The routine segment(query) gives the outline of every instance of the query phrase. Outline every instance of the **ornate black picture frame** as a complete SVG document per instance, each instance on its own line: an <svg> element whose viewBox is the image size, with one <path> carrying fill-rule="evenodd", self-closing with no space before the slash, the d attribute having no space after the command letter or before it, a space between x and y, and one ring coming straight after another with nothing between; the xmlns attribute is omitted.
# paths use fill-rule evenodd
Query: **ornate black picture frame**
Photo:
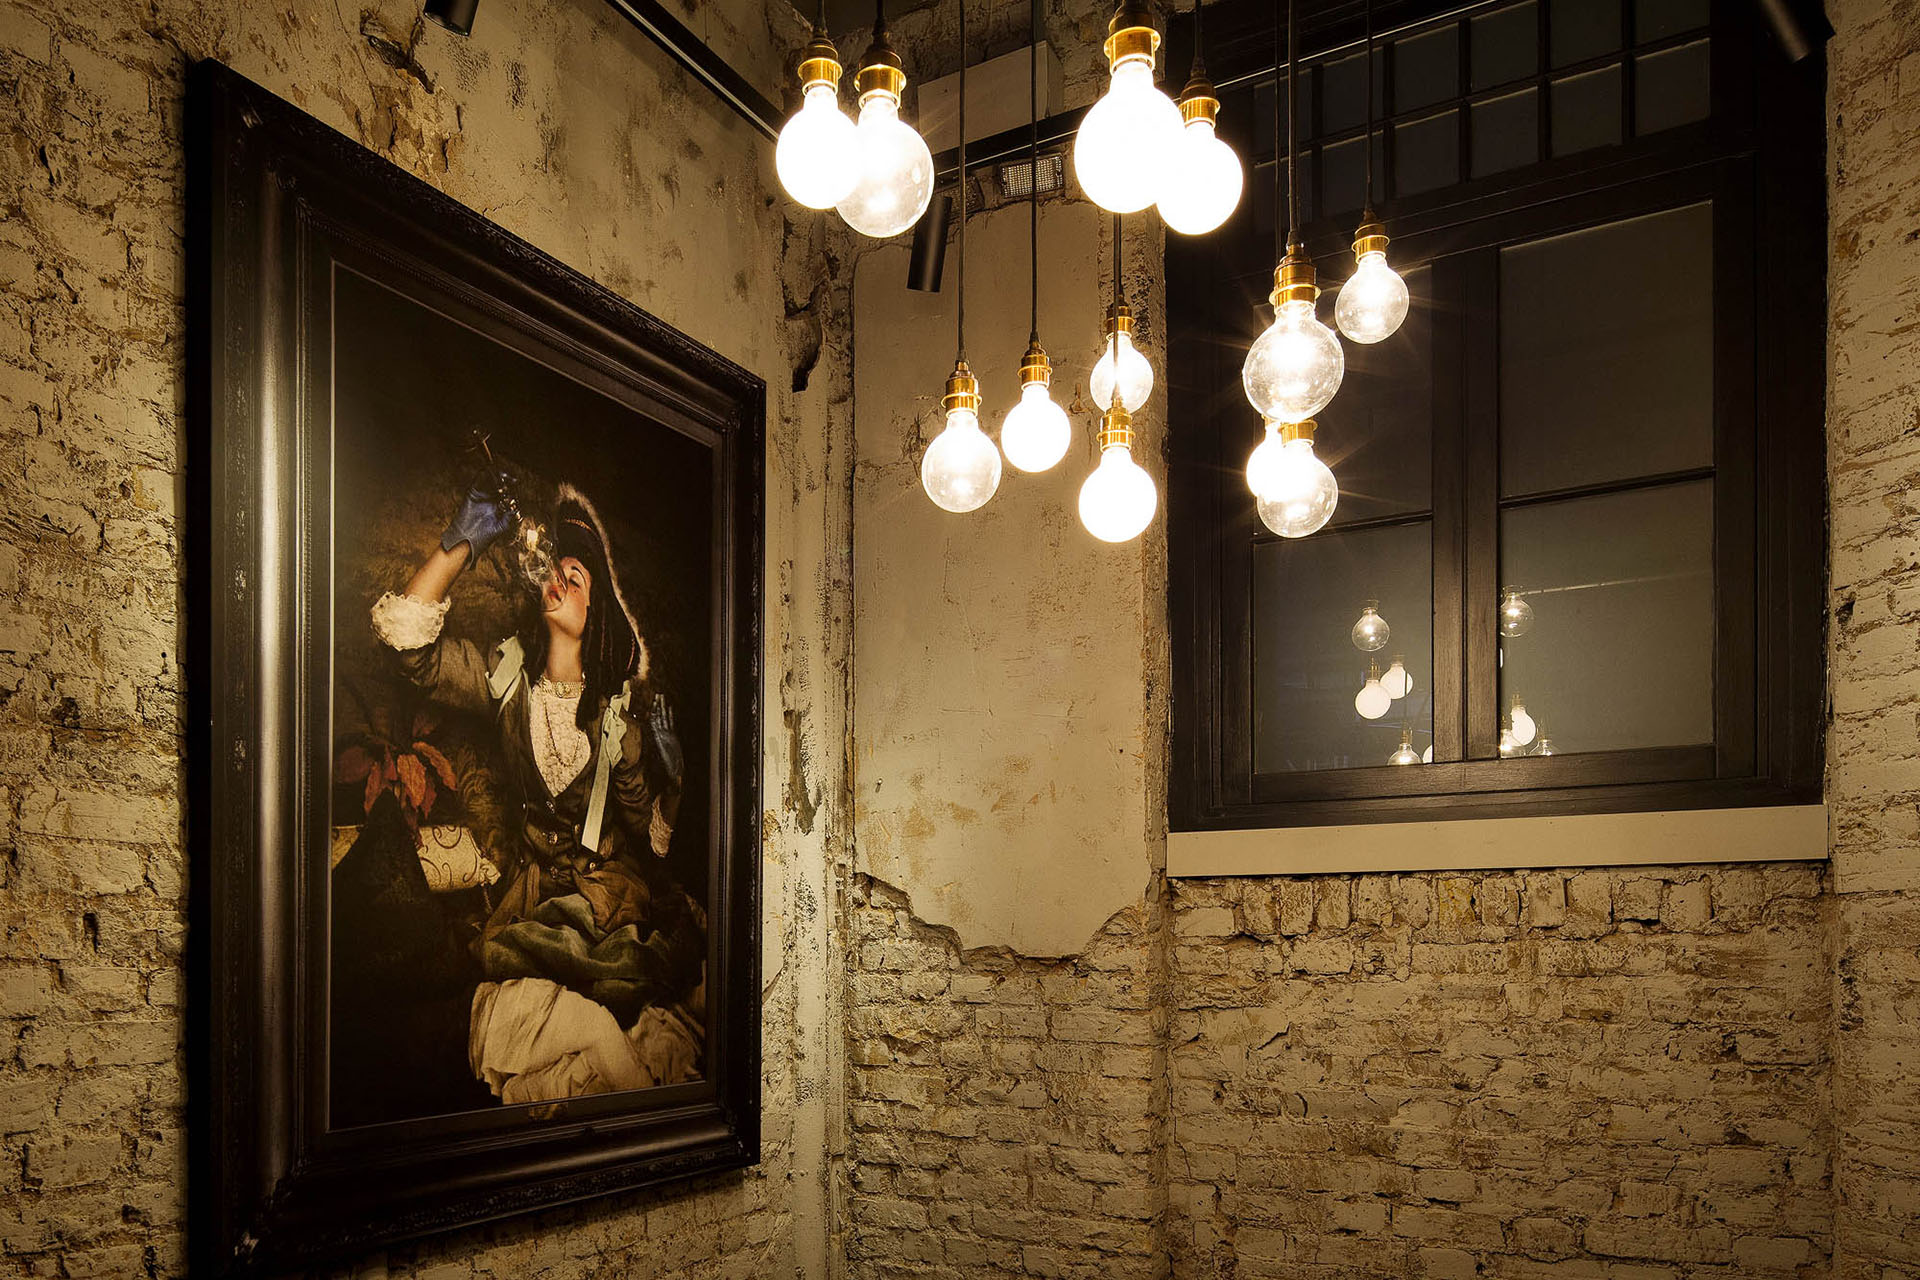
<svg viewBox="0 0 1920 1280"><path fill-rule="evenodd" d="M764 386L761 380L220 65L197 66L189 95L189 830L192 878L191 1247L196 1275L257 1275L532 1209L757 1163L760 1137L760 612L762 607ZM494 651L487 686L511 686L467 720L440 708L409 644L371 627L361 578L401 594L375 544L470 556L463 582L536 611L545 599L513 576L545 531L561 530L555 555L589 560L599 605L630 640L597 696L590 664L579 728L611 762L613 799L591 761L575 779L596 820L547 817L573 861L528 855L518 816L485 825L465 802L512 772L488 756L544 678L534 662L515 686ZM586 1049L535 1064L490 1060L480 996L515 984L603 1020L638 1049L615 1069ZM580 938L540 916L559 950L527 957L510 932L562 897L573 905ZM456 583L441 643L464 623L491 640L486 611ZM414 863L440 837L469 851L455 870ZM478 513L507 527L499 542L440 526ZM461 1090L435 1095L435 1073L467 1067ZM600 966L583 978L567 947ZM422 1030L447 1015L451 1040ZM388 689L409 717L395 728Z"/></svg>

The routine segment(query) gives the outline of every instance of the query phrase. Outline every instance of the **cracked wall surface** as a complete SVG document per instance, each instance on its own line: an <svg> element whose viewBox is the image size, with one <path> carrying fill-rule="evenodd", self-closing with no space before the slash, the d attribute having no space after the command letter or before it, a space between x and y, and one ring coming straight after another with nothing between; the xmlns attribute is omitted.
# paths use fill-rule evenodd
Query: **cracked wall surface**
<svg viewBox="0 0 1920 1280"><path fill-rule="evenodd" d="M181 573L199 549L183 544L179 505L184 454L182 85L189 60L215 56L571 266L763 376L769 386L765 688L765 1161L752 1172L540 1214L355 1260L340 1273L431 1277L826 1276L835 1256L832 1165L844 1119L837 920L844 907L850 419L845 285L834 233L779 198L767 144L600 0L487 0L467 41L421 21L418 0L8 2L0 4L0 98L10 126L0 166L0 827L0 1276L179 1276L185 1199L182 1027L185 888L195 852L182 847ZM775 86L805 24L787 7L732 0L681 9L692 29L761 85Z"/></svg>

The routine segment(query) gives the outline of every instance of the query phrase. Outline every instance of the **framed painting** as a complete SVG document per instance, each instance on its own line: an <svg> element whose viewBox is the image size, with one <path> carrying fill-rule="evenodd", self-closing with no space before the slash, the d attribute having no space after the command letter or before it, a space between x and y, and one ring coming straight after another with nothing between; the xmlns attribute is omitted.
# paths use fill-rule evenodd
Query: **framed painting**
<svg viewBox="0 0 1920 1280"><path fill-rule="evenodd" d="M756 1163L759 1144L759 718L764 392L762 381L216 63L196 68L190 96L190 461L193 923L192 1245L196 1274L274 1274L341 1253L586 1197Z"/></svg>

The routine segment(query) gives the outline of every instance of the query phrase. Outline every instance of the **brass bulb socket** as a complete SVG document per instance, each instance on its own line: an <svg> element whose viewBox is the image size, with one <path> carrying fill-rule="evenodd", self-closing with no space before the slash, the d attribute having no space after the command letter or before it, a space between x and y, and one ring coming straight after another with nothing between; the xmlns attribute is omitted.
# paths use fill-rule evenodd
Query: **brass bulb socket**
<svg viewBox="0 0 1920 1280"><path fill-rule="evenodd" d="M1019 370L1019 381L1022 388L1035 384L1050 387L1052 372L1050 359L1036 340L1031 343L1022 360Z"/></svg>
<svg viewBox="0 0 1920 1280"><path fill-rule="evenodd" d="M1283 443L1301 440L1311 442L1315 439L1316 423L1313 419L1298 423L1285 423L1279 425L1279 437Z"/></svg>
<svg viewBox="0 0 1920 1280"><path fill-rule="evenodd" d="M1135 326L1135 319L1130 307L1123 303L1115 303L1110 306L1107 312L1105 333L1110 337L1118 333L1131 334Z"/></svg>
<svg viewBox="0 0 1920 1280"><path fill-rule="evenodd" d="M812 41L801 50L798 66L798 73L804 91L823 84L837 88L843 70L835 46L822 34L817 33Z"/></svg>
<svg viewBox="0 0 1920 1280"><path fill-rule="evenodd" d="M964 409L977 414L982 402L977 379L972 375L966 361L957 361L953 372L946 381L942 402L943 410L949 413L957 409Z"/></svg>
<svg viewBox="0 0 1920 1280"><path fill-rule="evenodd" d="M899 103L907 83L907 77L900 65L885 63L869 63L860 67L855 76L855 85L859 100L863 102L876 95L888 96Z"/></svg>
<svg viewBox="0 0 1920 1280"><path fill-rule="evenodd" d="M1133 438L1132 417L1122 404L1115 403L1103 415L1100 428L1097 434L1097 442L1101 451L1117 446L1131 448Z"/></svg>
<svg viewBox="0 0 1920 1280"><path fill-rule="evenodd" d="M1109 34L1103 45L1111 71L1127 61L1142 60L1153 66L1162 39L1154 27L1151 8L1131 2L1121 4L1109 24Z"/></svg>
<svg viewBox="0 0 1920 1280"><path fill-rule="evenodd" d="M1184 124L1190 124L1198 120L1217 121L1220 103L1212 93L1213 87L1209 82L1191 82L1178 101ZM1195 84L1204 85L1204 90L1196 92Z"/></svg>
<svg viewBox="0 0 1920 1280"><path fill-rule="evenodd" d="M1311 260L1298 244L1289 247L1287 254L1276 270L1274 287L1269 300L1276 307L1291 301L1316 302L1320 292L1317 283L1317 274Z"/></svg>
<svg viewBox="0 0 1920 1280"><path fill-rule="evenodd" d="M1357 228L1352 245L1356 258L1370 252L1385 252L1389 241L1383 226L1369 215Z"/></svg>

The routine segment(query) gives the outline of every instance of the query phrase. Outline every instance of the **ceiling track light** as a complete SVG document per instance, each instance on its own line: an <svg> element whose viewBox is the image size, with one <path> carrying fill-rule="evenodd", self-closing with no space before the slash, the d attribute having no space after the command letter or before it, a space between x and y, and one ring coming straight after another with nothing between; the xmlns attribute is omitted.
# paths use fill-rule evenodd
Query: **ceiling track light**
<svg viewBox="0 0 1920 1280"><path fill-rule="evenodd" d="M470 36L477 12L479 0L426 0L423 9L423 16L450 31L463 37Z"/></svg>

